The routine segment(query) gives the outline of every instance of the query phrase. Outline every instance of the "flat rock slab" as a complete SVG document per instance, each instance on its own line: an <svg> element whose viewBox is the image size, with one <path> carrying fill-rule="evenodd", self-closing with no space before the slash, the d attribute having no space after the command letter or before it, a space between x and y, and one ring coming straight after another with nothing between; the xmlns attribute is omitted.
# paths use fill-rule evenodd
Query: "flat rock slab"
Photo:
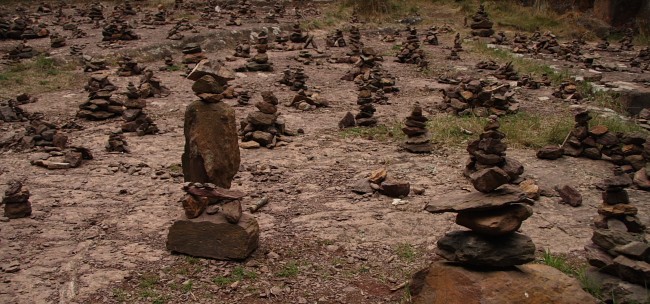
<svg viewBox="0 0 650 304"><path fill-rule="evenodd" d="M530 237L516 233L495 237L489 237L470 231L454 231L448 233L437 242L437 248L436 253L447 260L465 265L488 268L498 268L507 267L524 264L534 260L535 246Z"/></svg>
<svg viewBox="0 0 650 304"><path fill-rule="evenodd" d="M247 214L243 214L237 224L232 224L227 221L223 214L210 215L205 214L193 219L180 219L174 222L170 228L167 239L166 246L168 250L197 257L211 258L221 260L242 260L246 258L258 247L259 241L259 226L255 218Z"/></svg>
<svg viewBox="0 0 650 304"><path fill-rule="evenodd" d="M522 202L529 202L527 195L515 186L507 185L489 193L474 192L470 193L454 194L435 198L425 206L425 210L432 213L457 212L465 211L488 210L496 209L510 204Z"/></svg>
<svg viewBox="0 0 650 304"><path fill-rule="evenodd" d="M412 303L417 304L490 304L519 303L540 304L544 303L565 304L581 304L598 303L598 301L582 289L578 281L549 266L538 264L530 264L519 266L511 270L485 272L481 271L474 271L447 263L438 262L414 275L409 288L412 296Z"/></svg>

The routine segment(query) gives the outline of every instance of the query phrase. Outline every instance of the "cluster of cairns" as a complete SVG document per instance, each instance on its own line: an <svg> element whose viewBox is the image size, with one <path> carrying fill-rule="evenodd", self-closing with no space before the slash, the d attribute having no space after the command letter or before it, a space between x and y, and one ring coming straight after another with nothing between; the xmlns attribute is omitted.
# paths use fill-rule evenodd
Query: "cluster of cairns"
<svg viewBox="0 0 650 304"><path fill-rule="evenodd" d="M624 37L620 40L620 50L623 51L630 51L634 49L633 41L634 39L634 32L631 28L627 28L629 29L626 29Z"/></svg>
<svg viewBox="0 0 650 304"><path fill-rule="evenodd" d="M32 208L30 200L29 202L30 195L29 188L23 185L23 182L16 180L8 182L8 187L5 191L2 201L4 205L4 217L11 219L23 218L32 215Z"/></svg>
<svg viewBox="0 0 650 304"><path fill-rule="evenodd" d="M499 131L499 123L496 116L491 116L479 139L471 142L468 147L472 172L469 177L475 189L479 191L447 198L443 204L429 203L424 209L432 213L457 212L456 223L471 230L449 232L437 242L437 254L449 261L465 266L488 270L497 270L527 263L535 260L535 246L530 237L517 232L523 222L533 214L530 200L518 187L507 184L523 173L523 167L515 161L505 156L506 144L502 142L506 135ZM514 168L510 162L516 162Z"/></svg>
<svg viewBox="0 0 650 304"><path fill-rule="evenodd" d="M582 96L578 90L576 84L572 82L564 81L560 85L552 94L552 96L565 100L575 100L577 101L582 100Z"/></svg>
<svg viewBox="0 0 650 304"><path fill-rule="evenodd" d="M345 47L347 46L342 30L338 29L337 28L333 34L331 34L327 35L326 40L326 46L329 47Z"/></svg>
<svg viewBox="0 0 650 304"><path fill-rule="evenodd" d="M153 70L146 69L141 77L138 90L141 98L145 98L156 97L156 98L163 97L170 95L171 91L161 83L161 80L155 76Z"/></svg>
<svg viewBox="0 0 650 304"><path fill-rule="evenodd" d="M472 17L472 22L469 27L472 29L471 33L473 36L484 37L491 37L494 33L493 27L493 23L490 19L485 9L483 4L481 4L478 10Z"/></svg>
<svg viewBox="0 0 650 304"><path fill-rule="evenodd" d="M428 131L426 124L428 120L423 114L421 106L417 103L413 109L410 116L406 117L405 125L402 129L403 133L408 137L402 146L402 147L408 151L414 153L430 153L433 148L431 142L431 136Z"/></svg>
<svg viewBox="0 0 650 304"><path fill-rule="evenodd" d="M477 116L484 117L493 114L499 116L518 112L519 107L519 103L514 97L514 91L510 90L510 85L495 83L491 84L484 80L477 80L468 78L463 80L460 85L442 90L444 97L443 102L439 105L440 109L457 115L468 115L472 114Z"/></svg>
<svg viewBox="0 0 650 304"><path fill-rule="evenodd" d="M136 40L140 38L133 30L131 26L125 21L121 19L117 18L108 23L103 29L102 32L103 37L103 41L123 41Z"/></svg>
<svg viewBox="0 0 650 304"><path fill-rule="evenodd" d="M130 153L130 149L123 134L121 130L112 131L105 146L106 152L121 153Z"/></svg>
<svg viewBox="0 0 650 304"><path fill-rule="evenodd" d="M283 140L283 136L288 135L285 124L283 119L279 118L277 110L278 100L271 91L266 91L262 93L262 100L254 104L258 111L249 114L246 119L240 122L240 134L242 137L242 145L248 148L252 148L263 147L272 148L276 146L278 142ZM248 142L250 144L244 144Z"/></svg>
<svg viewBox="0 0 650 304"><path fill-rule="evenodd" d="M13 60L28 59L36 56L40 53L39 52L31 46L28 45L26 41L22 41L13 48L8 52L7 57L8 59Z"/></svg>
<svg viewBox="0 0 650 304"><path fill-rule="evenodd" d="M403 44L399 53L397 56L397 61L401 63L415 64L421 67L426 67L428 64L425 59L424 52L420 47L420 42L415 28L413 28L408 30L409 34L408 34L406 42Z"/></svg>
<svg viewBox="0 0 650 304"><path fill-rule="evenodd" d="M145 68L138 65L138 63L133 59L129 56L125 55L124 54L118 62L119 67L117 71L117 75L123 77L128 77L137 75L141 75Z"/></svg>
<svg viewBox="0 0 650 304"><path fill-rule="evenodd" d="M257 52L258 53L247 61L246 65L236 70L239 71L248 71L252 72L259 71L273 71L273 64L269 62L269 57L267 53L268 47L268 34L265 32L260 32L257 37L257 43L255 47Z"/></svg>
<svg viewBox="0 0 650 304"><path fill-rule="evenodd" d="M425 35L424 42L430 45L439 45L438 36L438 28L435 26L431 26L427 31Z"/></svg>
<svg viewBox="0 0 650 304"><path fill-rule="evenodd" d="M77 117L93 120L103 120L122 115L123 111L123 104L119 101L112 98L112 92L117 89L110 81L107 75L97 74L91 76L85 88L85 90L89 92L89 99L78 107L81 109L77 112Z"/></svg>
<svg viewBox="0 0 650 304"><path fill-rule="evenodd" d="M199 44L193 43L187 43L182 50L183 56L182 63L187 64L197 64L201 61L205 59L206 59L206 57L202 49Z"/></svg>
<svg viewBox="0 0 650 304"><path fill-rule="evenodd" d="M388 178L388 173L386 169L382 168L372 171L369 177L361 179L350 186L351 191L357 194L364 195L371 194L376 191L383 195L394 198L403 198L408 196L411 191L410 183L392 177Z"/></svg>
<svg viewBox="0 0 650 304"><path fill-rule="evenodd" d="M359 106L359 112L355 115L349 112L348 111L342 120L338 123L340 129L358 126L363 127L368 127L375 126L378 122L377 118L373 117L376 110L374 103L373 92L369 88L365 87L361 87L358 94L357 103Z"/></svg>
<svg viewBox="0 0 650 304"><path fill-rule="evenodd" d="M18 40L35 39L47 37L50 33L44 24L35 24L31 19L20 17L10 20L0 17L0 40L8 40L6 39Z"/></svg>
<svg viewBox="0 0 650 304"><path fill-rule="evenodd" d="M632 182L625 174L604 180L605 189L602 195L603 203L598 209L599 216L595 222L595 229L591 239L593 243L585 246L588 263L595 268L591 271L598 271L647 288L647 284L650 280L650 246L645 238L645 225L637 218L638 209L630 203L629 196L625 188L631 186Z"/></svg>
<svg viewBox="0 0 650 304"><path fill-rule="evenodd" d="M140 91L130 82L127 88L127 94L126 92L127 100L123 103L126 108L122 115L125 122L121 127L122 132L134 132L139 136L158 133L159 129L149 116L144 110L146 106L146 101L142 99Z"/></svg>
<svg viewBox="0 0 650 304"><path fill-rule="evenodd" d="M235 74L219 63L215 65L206 60L198 64L187 78L196 82L191 88L201 99L193 102L186 108L184 124L185 146L182 158L183 177L187 184L183 187L187 194L182 200L184 215L173 223L169 230L166 246L168 250L198 257L241 260L246 259L259 245L259 226L255 218L247 214L242 214L240 200L245 194L230 189L232 181L240 166L240 157L235 112L231 106L221 101L227 82L235 78Z"/></svg>

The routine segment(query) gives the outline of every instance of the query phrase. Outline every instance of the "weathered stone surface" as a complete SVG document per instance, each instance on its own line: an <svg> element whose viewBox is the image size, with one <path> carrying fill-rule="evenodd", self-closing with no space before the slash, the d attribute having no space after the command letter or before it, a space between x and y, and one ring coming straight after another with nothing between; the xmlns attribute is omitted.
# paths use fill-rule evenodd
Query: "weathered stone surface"
<svg viewBox="0 0 650 304"><path fill-rule="evenodd" d="M635 241L636 242L631 242L627 244L615 247L614 250L616 252L637 260L645 261L649 261L650 255L650 245L647 243Z"/></svg>
<svg viewBox="0 0 650 304"><path fill-rule="evenodd" d="M368 179L371 183L379 184L384 181L387 177L387 170L384 168L381 168L374 170L370 175Z"/></svg>
<svg viewBox="0 0 650 304"><path fill-rule="evenodd" d="M351 112L347 112L344 116L339 122L338 125L340 129L354 127L356 124L354 116Z"/></svg>
<svg viewBox="0 0 650 304"><path fill-rule="evenodd" d="M380 193L387 196L395 198L399 198L408 196L410 192L410 183L401 181L393 180L387 180L381 183Z"/></svg>
<svg viewBox="0 0 650 304"><path fill-rule="evenodd" d="M182 206L185 212L185 214L188 219L192 219L198 217L204 212L207 207L208 203L207 199L190 195L185 195L182 201Z"/></svg>
<svg viewBox="0 0 650 304"><path fill-rule="evenodd" d="M565 186L556 186L555 189L561 197L562 201L563 202L573 207L577 207L582 205L582 195L574 188L568 185L563 185Z"/></svg>
<svg viewBox="0 0 650 304"><path fill-rule="evenodd" d="M507 172L497 167L493 167L491 168L483 169L471 174L469 178L473 185L476 190L486 193L490 192L507 183L511 179Z"/></svg>
<svg viewBox="0 0 650 304"><path fill-rule="evenodd" d="M623 231L614 230L608 229L595 229L591 239L593 243L597 245L606 250L610 250L617 246L621 245L625 245L637 241L641 241L645 240L642 234L630 233Z"/></svg>
<svg viewBox="0 0 650 304"><path fill-rule="evenodd" d="M205 214L193 219L181 219L176 221L170 228L167 238L166 246L168 250L198 257L212 258L222 260L241 260L246 258L258 247L259 239L259 226L256 220L251 216L247 214L243 215L237 224L230 224L222 214L210 215Z"/></svg>
<svg viewBox="0 0 650 304"><path fill-rule="evenodd" d="M596 267L602 272L614 274L615 270L613 264L613 259L608 253L598 246L593 244L589 244L584 247L585 251L585 257L589 265Z"/></svg>
<svg viewBox="0 0 650 304"><path fill-rule="evenodd" d="M192 91L198 94L220 94L224 92L224 87L219 83L217 81L214 77L209 75L205 75L193 83L192 87Z"/></svg>
<svg viewBox="0 0 650 304"><path fill-rule="evenodd" d="M366 179L361 179L351 185L350 186L350 190L355 193L360 194L373 193L374 191L370 185L370 182Z"/></svg>
<svg viewBox="0 0 650 304"><path fill-rule="evenodd" d="M535 246L530 238L522 234L514 233L497 237L492 237L484 236L474 232L468 231L455 231L448 233L437 242L437 248L436 253L449 261L456 262L467 265L491 268L506 267L528 263L534 260Z"/></svg>
<svg viewBox="0 0 650 304"><path fill-rule="evenodd" d="M456 221L457 224L468 228L477 233L487 235L494 236L505 235L517 231L520 227L523 221L533 214L532 208L526 205L520 204L513 204L502 208L493 210L471 211L461 212L457 214Z"/></svg>
<svg viewBox="0 0 650 304"><path fill-rule="evenodd" d="M522 164L520 162L513 158L509 157L505 157L505 161L504 163L501 167L501 169L507 173L510 178L510 180L513 180L520 176L524 172L524 168Z"/></svg>
<svg viewBox="0 0 650 304"><path fill-rule="evenodd" d="M558 146L546 146L539 150L536 155L538 159L543 159L554 160L560 158L561 158L564 153L563 148Z"/></svg>
<svg viewBox="0 0 650 304"><path fill-rule="evenodd" d="M32 211L31 203L28 201L21 203L4 203L4 216L8 218L13 219L27 217L31 215Z"/></svg>
<svg viewBox="0 0 650 304"><path fill-rule="evenodd" d="M218 62L215 63L208 60L201 60L189 74L187 78L191 80L196 81L206 75L209 75L215 78L219 83L224 84L228 81L236 78L234 72L225 67L222 63Z"/></svg>
<svg viewBox="0 0 650 304"><path fill-rule="evenodd" d="M258 143L254 141L250 141L246 142L241 142L239 145L240 148L245 149L256 149L261 147L262 146Z"/></svg>
<svg viewBox="0 0 650 304"><path fill-rule="evenodd" d="M650 190L650 178L648 178L648 176L646 172L646 168L641 169L635 173L634 178L634 183L640 188L646 190Z"/></svg>
<svg viewBox="0 0 650 304"><path fill-rule="evenodd" d="M620 204L627 204L630 202L628 193L624 190L620 190L616 191L604 191L602 194L603 203L611 205Z"/></svg>
<svg viewBox="0 0 650 304"><path fill-rule="evenodd" d="M185 117L185 148L182 158L182 164L185 182L212 183L223 188L230 188L232 179L239 169L240 159L234 109L224 103L205 103L196 101L187 106Z"/></svg>
<svg viewBox="0 0 650 304"><path fill-rule="evenodd" d="M272 143L274 138L273 134L267 133L269 132L258 131L254 131L252 134L251 139L256 142L257 142L262 146L266 146Z"/></svg>
<svg viewBox="0 0 650 304"><path fill-rule="evenodd" d="M522 265L510 270L488 271L475 271L448 263L438 262L415 274L408 287L414 304L497 304L514 303L545 304L549 303L560 304L594 304L599 302L582 289L578 281L549 266L538 264L532 264Z"/></svg>
<svg viewBox="0 0 650 304"><path fill-rule="evenodd" d="M526 195L515 186L508 185L487 194L478 192L456 194L450 195L449 194L432 199L425 208L425 210L432 213L455 212L482 210L493 210L510 204L522 202L528 202Z"/></svg>
<svg viewBox="0 0 650 304"><path fill-rule="evenodd" d="M606 216L615 217L619 217L627 215L637 215L638 210L635 206L628 204L617 204L613 205L603 204L598 208L598 213Z"/></svg>
<svg viewBox="0 0 650 304"><path fill-rule="evenodd" d="M242 213L242 205L240 200L233 200L235 201L230 201L223 204L222 207L222 212L224 216L229 223L236 224L239 222L243 214Z"/></svg>
<svg viewBox="0 0 650 304"><path fill-rule="evenodd" d="M626 257L622 255L620 255L613 260L615 266L619 277L629 282L638 284L644 286L650 282L650 264L646 262L642 261L636 261Z"/></svg>
<svg viewBox="0 0 650 304"><path fill-rule="evenodd" d="M527 197L533 200L537 200L540 198L541 192L540 187L536 184L534 180L525 180L519 184L519 188L525 193Z"/></svg>
<svg viewBox="0 0 650 304"><path fill-rule="evenodd" d="M626 282L615 276L601 272L596 268L588 268L585 273L586 278L596 286L599 286L599 290L602 297L602 301L605 303L647 303L648 299L648 290L643 286Z"/></svg>

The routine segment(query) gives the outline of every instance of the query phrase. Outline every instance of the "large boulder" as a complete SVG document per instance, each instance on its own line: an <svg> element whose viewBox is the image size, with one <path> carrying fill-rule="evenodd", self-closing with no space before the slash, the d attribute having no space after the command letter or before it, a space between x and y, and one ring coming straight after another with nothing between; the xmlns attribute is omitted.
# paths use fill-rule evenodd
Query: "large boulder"
<svg viewBox="0 0 650 304"><path fill-rule="evenodd" d="M224 103L207 103L196 101L188 105L185 114L185 124L184 128L185 138L185 148L182 157L182 164L185 182L211 183L223 188L230 188L233 177L238 171L240 164L240 154L238 144L238 138L236 126L235 113L231 106Z"/></svg>
<svg viewBox="0 0 650 304"><path fill-rule="evenodd" d="M484 236L472 231L454 231L448 233L437 242L437 249L436 253L449 261L456 262L466 265L489 268L497 268L506 267L524 264L535 260L535 245L529 237L522 234L514 233L504 236L492 237Z"/></svg>
<svg viewBox="0 0 650 304"><path fill-rule="evenodd" d="M259 226L257 222L251 215L243 214L236 224L229 223L225 216L221 213L216 215L208 215L204 213L199 217L192 219L183 218L178 220L171 226L168 234L166 246L168 250L193 256L218 259L223 260L242 260L246 258L258 247L259 241Z"/></svg>
<svg viewBox="0 0 650 304"><path fill-rule="evenodd" d="M519 303L540 304L544 303L565 304L585 304L598 303L598 301L582 289L578 281L549 266L538 264L530 264L519 266L516 269L484 272L480 271L474 271L458 266L438 262L415 274L409 286L413 304L490 304Z"/></svg>

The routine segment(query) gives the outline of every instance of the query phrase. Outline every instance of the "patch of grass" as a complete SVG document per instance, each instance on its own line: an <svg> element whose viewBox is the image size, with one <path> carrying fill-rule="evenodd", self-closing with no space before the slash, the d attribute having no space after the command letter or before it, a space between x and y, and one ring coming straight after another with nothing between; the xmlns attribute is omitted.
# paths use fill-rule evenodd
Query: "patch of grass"
<svg viewBox="0 0 650 304"><path fill-rule="evenodd" d="M598 90L594 89L593 85L589 82L584 81L578 85L578 90L583 97L591 100L594 105L614 110L616 112L622 114L626 114L626 111L623 105L618 101L619 95L618 93L610 91Z"/></svg>
<svg viewBox="0 0 650 304"><path fill-rule="evenodd" d="M172 65L167 67L167 71L175 72L176 71L180 71L181 69L181 67L176 65Z"/></svg>
<svg viewBox="0 0 650 304"><path fill-rule="evenodd" d="M295 261L291 261L284 265L283 267L276 275L276 276L281 277L286 277L284 278L291 277L296 277L300 271L298 265Z"/></svg>
<svg viewBox="0 0 650 304"><path fill-rule="evenodd" d="M181 286L181 290L185 293L192 291L193 283L190 279L187 283L185 283Z"/></svg>
<svg viewBox="0 0 650 304"><path fill-rule="evenodd" d="M347 128L340 131L340 135L344 138L357 137L363 138L371 140L387 141L391 140L404 138L404 134L401 131L402 124L396 121L387 125L382 124L372 127L357 127Z"/></svg>
<svg viewBox="0 0 650 304"><path fill-rule="evenodd" d="M590 122L591 126L599 125L603 125L607 127L610 131L614 132L629 133L641 133L650 134L649 132L636 124L630 121L623 120L619 117L607 117L595 116Z"/></svg>
<svg viewBox="0 0 650 304"><path fill-rule="evenodd" d="M542 259L540 263L555 268L568 275L575 275L576 271L567 261L563 256L557 255L552 254L550 250L546 250L543 254Z"/></svg>
<svg viewBox="0 0 650 304"><path fill-rule="evenodd" d="M416 252L414 248L411 244L405 243L401 243L399 244L398 244L395 250L396 255L403 261L409 262L413 262L414 261L416 256Z"/></svg>
<svg viewBox="0 0 650 304"><path fill-rule="evenodd" d="M220 276L214 277L212 281L216 284L220 286L226 286L238 281L242 281L245 279L255 280L257 277L257 273L247 270L243 267L239 266L233 269L232 273L228 276Z"/></svg>
<svg viewBox="0 0 650 304"><path fill-rule="evenodd" d="M561 255L553 254L550 250L546 250L543 254L540 263L557 269L566 274L577 279L580 283L583 289L598 299L602 299L602 293L601 286L594 280L587 276L586 271L587 266L577 266L570 263L568 259Z"/></svg>
<svg viewBox="0 0 650 304"><path fill-rule="evenodd" d="M147 274L142 276L139 283L139 287L145 289L149 289L154 287L159 283L160 279L158 275L154 274Z"/></svg>
<svg viewBox="0 0 650 304"><path fill-rule="evenodd" d="M193 265L195 265L199 263L200 261L200 259L196 257L189 256L185 256L185 260L188 264ZM181 167L177 164L175 164L170 166L170 170L175 172L179 172L173 170L177 170L176 167ZM172 169L173 168L175 169Z"/></svg>
<svg viewBox="0 0 650 304"><path fill-rule="evenodd" d="M399 302L401 304L407 304L412 303L412 296L410 291L410 287L411 286L407 285L403 288L402 295Z"/></svg>
<svg viewBox="0 0 650 304"><path fill-rule="evenodd" d="M72 62L65 62L41 55L29 60L23 60L22 62L8 66L0 71L0 85L3 89L3 94L10 95L8 97L13 97L20 93L37 94L78 87L83 84L78 81L81 72L75 70L76 65Z"/></svg>
<svg viewBox="0 0 650 304"><path fill-rule="evenodd" d="M124 302L126 302L128 297L127 292L120 288L116 288L112 290L113 298L115 298L115 300L121 303Z"/></svg>

